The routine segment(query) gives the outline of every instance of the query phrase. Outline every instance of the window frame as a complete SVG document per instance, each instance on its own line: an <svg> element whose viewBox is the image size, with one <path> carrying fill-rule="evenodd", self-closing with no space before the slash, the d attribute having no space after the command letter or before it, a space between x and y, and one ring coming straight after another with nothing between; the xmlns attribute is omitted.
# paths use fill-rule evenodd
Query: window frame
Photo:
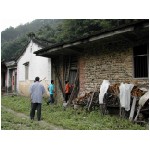
<svg viewBox="0 0 150 150"><path fill-rule="evenodd" d="M140 45L133 47L132 55L133 53L132 57L133 55L133 78L136 79L148 79L149 77L149 44L141 44L143 45ZM140 56L145 56L143 55L147 56L147 70L148 72L147 77L136 77L135 68L135 59L134 48L139 47L141 46L146 46L147 50L146 49L147 53L145 54L141 54L138 56L142 55Z"/></svg>
<svg viewBox="0 0 150 150"><path fill-rule="evenodd" d="M27 62L23 64L25 68L25 80L28 80L29 78L29 62Z"/></svg>

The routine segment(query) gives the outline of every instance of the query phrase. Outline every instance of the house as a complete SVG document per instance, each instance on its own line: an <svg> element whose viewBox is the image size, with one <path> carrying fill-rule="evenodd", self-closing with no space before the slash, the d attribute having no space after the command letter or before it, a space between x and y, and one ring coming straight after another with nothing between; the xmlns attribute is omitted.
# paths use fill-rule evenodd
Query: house
<svg viewBox="0 0 150 150"><path fill-rule="evenodd" d="M149 72L148 68L149 44L149 20L141 20L136 22L128 24L123 25L112 29L106 30L101 31L92 35L87 36L76 40L63 43L60 43L46 47L34 52L37 56L41 56L51 58L52 64L52 79L54 79L57 93L56 99L63 99L63 93L64 81L67 80L74 86L76 91L74 96L80 95L84 92L88 92L92 91L100 86L103 80L108 80L112 83L130 82L134 80L140 84L144 84L148 85L149 81Z"/></svg>
<svg viewBox="0 0 150 150"><path fill-rule="evenodd" d="M6 85L5 83L6 87L6 91L4 92L11 93L16 93L17 91L17 64L15 60L11 60L6 62L5 63L7 69L5 79Z"/></svg>
<svg viewBox="0 0 150 150"><path fill-rule="evenodd" d="M5 63L7 68L7 78L6 82L8 83L6 85L7 89L7 93L8 91L13 92L15 92L25 96L29 96L29 89L30 85L34 82L35 78L35 77L39 76L42 83L45 87L46 90L49 83L50 83L51 77L51 59L49 58L45 58L40 56L36 56L34 53L34 52L47 46L51 45L51 43L49 41L43 40L36 38L34 33L30 33L32 34L29 34L29 40L27 44L17 57L12 61L7 62ZM47 90L47 94L44 96L49 96L48 92Z"/></svg>
<svg viewBox="0 0 150 150"><path fill-rule="evenodd" d="M2 94L6 92L6 79L5 81L6 77L7 68L4 60L2 60L1 63L1 88Z"/></svg>

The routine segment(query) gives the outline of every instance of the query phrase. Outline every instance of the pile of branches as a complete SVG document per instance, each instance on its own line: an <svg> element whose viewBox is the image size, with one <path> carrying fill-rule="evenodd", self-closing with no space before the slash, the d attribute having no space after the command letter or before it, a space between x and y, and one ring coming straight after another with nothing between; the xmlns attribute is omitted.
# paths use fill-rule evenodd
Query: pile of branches
<svg viewBox="0 0 150 150"><path fill-rule="evenodd" d="M92 104L90 104L95 106L99 105L99 92L88 92L90 93L85 93L82 95L78 97L73 100L73 104L75 105L88 106L91 100L92 97ZM93 98L92 96L93 94Z"/></svg>
<svg viewBox="0 0 150 150"><path fill-rule="evenodd" d="M139 86L134 86L131 92L131 96L140 97L145 94L145 91L142 90L137 87Z"/></svg>
<svg viewBox="0 0 150 150"><path fill-rule="evenodd" d="M90 93L85 93L82 95L74 99L73 102L74 105L79 105L86 106L88 103L92 95L92 92L88 92Z"/></svg>
<svg viewBox="0 0 150 150"><path fill-rule="evenodd" d="M104 96L104 102L107 103L107 106L112 106L112 107L114 106L119 107L120 103L119 96L119 92L120 94L119 88L120 84L114 84L110 85L108 89L106 94ZM137 85L135 86L134 86L131 92L131 96L134 97L134 96L136 97L140 97L145 94L145 91L141 90Z"/></svg>
<svg viewBox="0 0 150 150"><path fill-rule="evenodd" d="M105 93L104 98L103 100L106 105L108 106L115 107L119 107L120 105L120 101L118 96L119 94L119 84L112 84L114 85L110 85L107 91L107 93Z"/></svg>
<svg viewBox="0 0 150 150"><path fill-rule="evenodd" d="M109 85L107 92L104 94L103 103L101 106L99 103L99 90L95 90L94 92L85 93L79 96L73 100L73 104L74 106L76 105L84 107L89 111L93 110L94 109L98 106L104 115L105 114L110 113L114 113L119 114L121 109L120 108L120 100L119 96L120 92L119 88L120 84L116 83L118 84L115 84ZM136 114L138 106L138 104L140 97L144 95L147 92L143 89L139 87L141 86L134 85L134 86L131 92L131 105L132 107L133 99L135 96L137 100L136 103L135 110L134 114ZM141 114L146 118L149 118L149 99L141 110Z"/></svg>

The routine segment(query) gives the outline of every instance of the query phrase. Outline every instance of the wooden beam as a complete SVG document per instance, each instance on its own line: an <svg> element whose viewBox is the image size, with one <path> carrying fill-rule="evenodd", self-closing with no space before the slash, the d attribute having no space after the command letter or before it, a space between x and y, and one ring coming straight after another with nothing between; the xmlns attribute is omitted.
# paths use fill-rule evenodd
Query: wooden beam
<svg viewBox="0 0 150 150"><path fill-rule="evenodd" d="M55 73L57 77L59 82L59 86L62 93L64 99L64 95L62 83L59 76L58 71L56 67L57 66L53 64L54 70L55 68Z"/></svg>
<svg viewBox="0 0 150 150"><path fill-rule="evenodd" d="M137 98L134 96L131 109L129 119L131 122L133 120L133 116L134 116L135 109Z"/></svg>
<svg viewBox="0 0 150 150"><path fill-rule="evenodd" d="M79 71L77 69L77 72L76 77L74 82L74 86L69 99L67 103L67 105L70 105L73 99L74 95L76 91L75 91L77 88L79 77Z"/></svg>

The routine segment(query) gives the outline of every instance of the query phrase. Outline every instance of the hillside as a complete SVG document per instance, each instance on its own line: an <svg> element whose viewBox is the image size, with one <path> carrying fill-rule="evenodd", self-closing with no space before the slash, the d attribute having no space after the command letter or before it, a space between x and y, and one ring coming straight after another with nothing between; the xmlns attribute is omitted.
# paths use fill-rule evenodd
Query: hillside
<svg viewBox="0 0 150 150"><path fill-rule="evenodd" d="M8 28L4 31L2 31L1 36L2 43L7 42L14 40L23 36L29 32L35 32L39 30L40 28L45 26L50 25L53 27L51 28L55 28L57 25L58 24L62 22L62 20L56 19L57 20L51 19L37 19L35 20L30 23L25 24L23 25L19 25L19 26L15 28L11 27Z"/></svg>
<svg viewBox="0 0 150 150"><path fill-rule="evenodd" d="M14 58L24 47L27 43L28 39L27 34L31 32L34 32L37 38L44 39L49 41L52 43L58 43L76 39L85 36L92 34L98 31L104 30L122 25L131 23L139 20L135 19L66 19L62 20L56 19L36 19L30 23L24 24L26 25L21 25L15 28L11 27L2 32L1 35L2 44L1 49L1 53L2 59L9 60Z"/></svg>
<svg viewBox="0 0 150 150"><path fill-rule="evenodd" d="M27 34L31 32L35 32L42 30L42 28L47 28L45 27L50 26L55 29L56 26L63 22L63 20L55 19L37 19L29 23L28 23L24 25L19 25L19 26L15 28L11 27L6 29L6 30L1 32L1 59L9 60L14 58L17 53L19 53L27 43L28 41L28 39Z"/></svg>

